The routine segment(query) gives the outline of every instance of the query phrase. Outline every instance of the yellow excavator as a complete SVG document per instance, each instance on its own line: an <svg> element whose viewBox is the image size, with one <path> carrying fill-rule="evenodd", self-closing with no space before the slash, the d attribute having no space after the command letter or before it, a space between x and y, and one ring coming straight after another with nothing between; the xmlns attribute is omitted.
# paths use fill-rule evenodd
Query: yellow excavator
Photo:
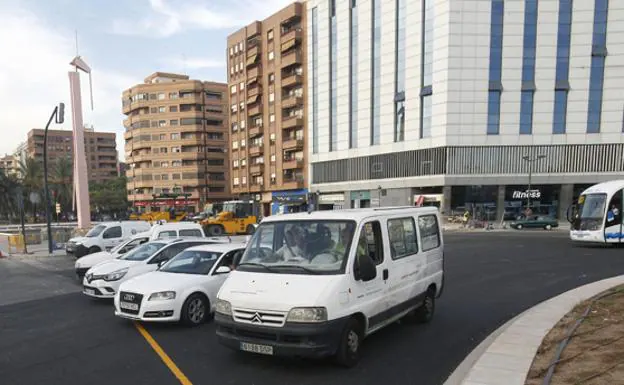
<svg viewBox="0 0 624 385"><path fill-rule="evenodd" d="M223 210L216 215L202 220L201 224L208 236L231 235L235 235L254 234L258 219L253 201L236 200L223 202Z"/></svg>

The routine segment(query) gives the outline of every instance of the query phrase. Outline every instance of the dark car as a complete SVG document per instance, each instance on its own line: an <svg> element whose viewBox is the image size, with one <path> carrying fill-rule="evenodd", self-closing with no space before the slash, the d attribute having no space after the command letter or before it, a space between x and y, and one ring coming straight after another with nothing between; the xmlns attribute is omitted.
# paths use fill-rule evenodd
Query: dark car
<svg viewBox="0 0 624 385"><path fill-rule="evenodd" d="M510 227L520 230L524 228L542 228L548 230L558 227L558 222L555 218L547 216L535 215L531 215L527 217L520 218L510 223Z"/></svg>

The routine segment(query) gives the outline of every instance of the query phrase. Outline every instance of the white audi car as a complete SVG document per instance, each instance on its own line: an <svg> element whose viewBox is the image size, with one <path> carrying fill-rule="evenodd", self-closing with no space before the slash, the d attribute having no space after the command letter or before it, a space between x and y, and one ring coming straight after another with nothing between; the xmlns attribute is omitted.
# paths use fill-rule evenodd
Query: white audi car
<svg viewBox="0 0 624 385"><path fill-rule="evenodd" d="M245 243L233 243L229 244L215 244L192 247L185 250L173 258L158 270L129 280L121 284L114 300L115 310L115 315L133 320L167 322L175 322L180 321L188 325L194 326L202 323L213 314L217 293L230 272L237 263L245 248Z"/></svg>
<svg viewBox="0 0 624 385"><path fill-rule="evenodd" d="M87 271L83 280L83 293L88 296L99 298L113 298L122 282L139 275L154 271L182 251L193 246L215 243L217 241L206 238L179 238L177 239L166 239L148 242L135 248L127 253L117 258L99 263Z"/></svg>

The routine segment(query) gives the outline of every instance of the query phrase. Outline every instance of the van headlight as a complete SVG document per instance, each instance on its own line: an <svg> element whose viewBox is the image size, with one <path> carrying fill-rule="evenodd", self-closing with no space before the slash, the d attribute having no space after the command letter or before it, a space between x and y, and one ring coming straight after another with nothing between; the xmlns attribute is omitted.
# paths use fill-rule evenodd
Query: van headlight
<svg viewBox="0 0 624 385"><path fill-rule="evenodd" d="M105 275L104 275L103 279L106 281L115 281L119 280L124 277L127 273L129 269L128 268L124 268Z"/></svg>
<svg viewBox="0 0 624 385"><path fill-rule="evenodd" d="M324 307L301 307L297 308L294 308L289 311L287 318L287 322L311 323L322 322L327 321L327 309Z"/></svg>
<svg viewBox="0 0 624 385"><path fill-rule="evenodd" d="M174 291L165 291L161 292L157 292L153 293L149 296L148 301L157 300L172 300L176 298L176 292Z"/></svg>
<svg viewBox="0 0 624 385"><path fill-rule="evenodd" d="M230 302L224 300L218 299L217 300L215 306L215 310L216 312L224 315L230 316L232 315L232 311Z"/></svg>

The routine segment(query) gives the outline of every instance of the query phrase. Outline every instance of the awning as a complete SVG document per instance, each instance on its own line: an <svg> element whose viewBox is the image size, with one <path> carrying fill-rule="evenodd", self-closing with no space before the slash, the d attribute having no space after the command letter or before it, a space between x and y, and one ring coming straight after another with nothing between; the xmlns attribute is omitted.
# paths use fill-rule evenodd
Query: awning
<svg viewBox="0 0 624 385"><path fill-rule="evenodd" d="M281 50L282 52L286 51L291 48L295 46L296 42L296 40L297 39L293 38L281 44Z"/></svg>
<svg viewBox="0 0 624 385"><path fill-rule="evenodd" d="M247 58L246 65L247 66L249 66L255 63L257 59L257 54L255 54Z"/></svg>
<svg viewBox="0 0 624 385"><path fill-rule="evenodd" d="M259 96L259 94L257 94L252 96L247 99L247 104L252 104L256 102Z"/></svg>
<svg viewBox="0 0 624 385"><path fill-rule="evenodd" d="M247 85L250 85L256 82L257 81L257 77L253 77L247 80Z"/></svg>

